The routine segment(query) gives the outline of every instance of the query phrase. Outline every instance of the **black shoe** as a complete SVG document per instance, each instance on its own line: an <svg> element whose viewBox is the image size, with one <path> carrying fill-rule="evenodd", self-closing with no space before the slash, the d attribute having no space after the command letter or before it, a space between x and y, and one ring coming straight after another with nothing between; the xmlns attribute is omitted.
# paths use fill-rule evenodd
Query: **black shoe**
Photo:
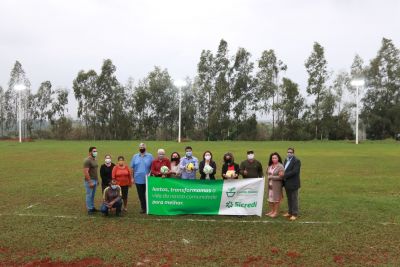
<svg viewBox="0 0 400 267"><path fill-rule="evenodd" d="M96 212L100 211L95 208L93 208L88 211L93 213Z"/></svg>
<svg viewBox="0 0 400 267"><path fill-rule="evenodd" d="M88 215L94 215L94 212L92 210L88 210Z"/></svg>
<svg viewBox="0 0 400 267"><path fill-rule="evenodd" d="M141 209L140 214L145 214L146 212L146 210L142 210Z"/></svg>

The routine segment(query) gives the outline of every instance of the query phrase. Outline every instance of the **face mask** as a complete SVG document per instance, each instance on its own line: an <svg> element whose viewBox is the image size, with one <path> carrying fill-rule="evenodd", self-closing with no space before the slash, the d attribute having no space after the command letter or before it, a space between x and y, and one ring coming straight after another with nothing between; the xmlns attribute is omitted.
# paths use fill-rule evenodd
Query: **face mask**
<svg viewBox="0 0 400 267"><path fill-rule="evenodd" d="M225 162L229 164L232 163L232 159L228 158L230 159L226 159Z"/></svg>
<svg viewBox="0 0 400 267"><path fill-rule="evenodd" d="M191 151L187 151L186 154L187 157L191 157L192 156L192 152Z"/></svg>
<svg viewBox="0 0 400 267"><path fill-rule="evenodd" d="M248 154L247 156L248 160L250 160L254 159L254 154Z"/></svg>
<svg viewBox="0 0 400 267"><path fill-rule="evenodd" d="M111 187L114 191L117 187L117 185L111 185Z"/></svg>
<svg viewBox="0 0 400 267"><path fill-rule="evenodd" d="M106 160L105 158L105 163L108 164L112 163L111 162L111 159L107 158Z"/></svg>
<svg viewBox="0 0 400 267"><path fill-rule="evenodd" d="M142 153L143 153L147 150L144 148L142 148L139 150L141 154Z"/></svg>
<svg viewBox="0 0 400 267"><path fill-rule="evenodd" d="M205 160L210 160L211 158L211 156L210 155L206 155L205 158Z"/></svg>
<svg viewBox="0 0 400 267"><path fill-rule="evenodd" d="M180 159L176 158L172 158L171 161L176 161L176 162Z"/></svg>
<svg viewBox="0 0 400 267"><path fill-rule="evenodd" d="M93 152L92 153L92 157L95 158L97 157L97 151Z"/></svg>

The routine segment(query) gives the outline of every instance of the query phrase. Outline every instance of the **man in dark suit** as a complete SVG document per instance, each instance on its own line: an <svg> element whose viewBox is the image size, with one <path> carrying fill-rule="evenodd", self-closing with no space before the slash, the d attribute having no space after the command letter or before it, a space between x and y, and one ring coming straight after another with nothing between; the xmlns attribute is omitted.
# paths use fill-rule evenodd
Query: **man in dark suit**
<svg viewBox="0 0 400 267"><path fill-rule="evenodd" d="M288 212L284 216L288 218L292 221L296 220L298 216L299 212L298 203L298 191L300 187L300 174L301 162L294 154L294 148L288 148L287 153L287 157L284 162L285 172L283 177L284 181L284 185L287 197L288 205Z"/></svg>

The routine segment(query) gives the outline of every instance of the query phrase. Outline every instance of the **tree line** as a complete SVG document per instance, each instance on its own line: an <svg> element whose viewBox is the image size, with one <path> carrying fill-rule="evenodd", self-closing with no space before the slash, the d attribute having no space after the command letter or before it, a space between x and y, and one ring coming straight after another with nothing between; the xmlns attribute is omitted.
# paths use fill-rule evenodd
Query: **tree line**
<svg viewBox="0 0 400 267"><path fill-rule="evenodd" d="M194 78L186 77L186 86L181 88L182 126L182 137L193 140L297 140L326 139L333 140L350 139L354 138L355 102L355 88L351 86L351 80L363 78L366 82L360 97L362 106L360 115L361 125L369 139L393 138L400 130L400 52L391 39L383 38L376 56L366 65L360 56L356 55L349 69L336 72L329 71L324 47L315 41L312 52L304 64L308 77L306 95L302 95L298 84L285 75L288 66L278 58L273 49L265 50L254 63L251 53L244 48L238 48L236 53L230 54L227 41L221 40L216 51L202 50L197 67L197 73ZM110 59L105 59L99 74L94 70L81 70L73 81L71 90L78 104L77 120L72 120L67 108L69 91L65 88L54 88L49 80L42 82L36 93L32 93L31 84L20 62L16 61L11 71L8 85L5 90L0 85L0 134L3 138L17 136L18 93L15 89L15 84L23 84L28 88L20 93L23 113L23 132L25 137L68 139L114 139L118 140L139 139L176 140L178 130L179 88L175 86L167 69L156 67L136 83L132 77L123 85L116 77L116 67ZM263 122L260 118L269 118L269 123Z"/></svg>

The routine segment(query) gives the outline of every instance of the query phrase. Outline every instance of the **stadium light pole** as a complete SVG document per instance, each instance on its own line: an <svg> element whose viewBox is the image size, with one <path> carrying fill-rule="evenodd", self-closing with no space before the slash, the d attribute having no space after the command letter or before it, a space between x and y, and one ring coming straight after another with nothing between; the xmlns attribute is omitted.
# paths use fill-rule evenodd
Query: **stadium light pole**
<svg viewBox="0 0 400 267"><path fill-rule="evenodd" d="M351 81L351 85L356 88L356 144L360 143L359 142L358 134L359 124L359 90L364 86L365 82L363 79L355 79Z"/></svg>
<svg viewBox="0 0 400 267"><path fill-rule="evenodd" d="M19 93L18 96L18 112L19 130L19 143L22 143L22 110L21 105L22 91L26 89L26 86L23 84L18 84L14 86L14 89Z"/></svg>
<svg viewBox="0 0 400 267"><path fill-rule="evenodd" d="M179 90L179 101L178 124L178 143L182 142L181 141L181 110L182 92L182 87L186 86L186 82L183 80L176 80L174 83L174 84Z"/></svg>

